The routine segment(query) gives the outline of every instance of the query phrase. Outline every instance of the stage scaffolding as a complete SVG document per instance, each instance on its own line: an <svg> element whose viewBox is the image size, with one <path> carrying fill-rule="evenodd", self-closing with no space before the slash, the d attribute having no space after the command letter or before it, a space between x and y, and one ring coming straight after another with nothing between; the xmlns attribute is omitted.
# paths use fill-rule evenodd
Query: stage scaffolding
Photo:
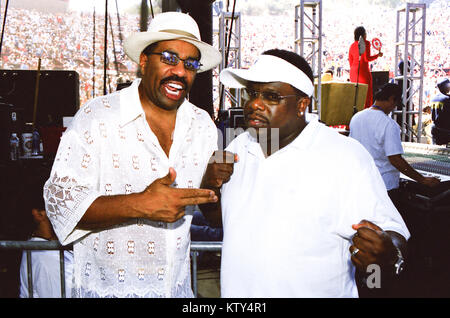
<svg viewBox="0 0 450 318"><path fill-rule="evenodd" d="M228 106L235 108L241 107L241 93L240 89L232 89L228 90L224 86L220 84L218 77L220 73L223 69L228 67L235 68L241 68L241 16L239 12L232 13L230 12L220 12L218 15L218 29L214 30L214 36L218 37L218 42L219 50L222 55L222 61L216 74L214 74L215 79L214 89L219 95L215 97L215 101L219 99L220 110L224 110L229 108ZM231 106L226 104L227 99L231 104Z"/></svg>
<svg viewBox="0 0 450 318"><path fill-rule="evenodd" d="M311 66L315 78L317 78L317 89L313 101L314 109L317 109L320 120L321 106L321 85L322 63L322 55L323 51L322 46L322 1L320 0L315 1L301 0L299 5L295 6L295 52L305 58Z"/></svg>
<svg viewBox="0 0 450 318"><path fill-rule="evenodd" d="M413 141L413 136L414 132L412 128L414 124L413 120L415 115L418 114L417 123L418 127L417 131L416 142L421 142L422 128L423 85L424 71L424 57L425 45L426 23L426 4L407 3L405 7L402 7L397 10L396 31L395 52L395 81L403 86L403 109L394 111L392 116L396 120L401 115L401 137L402 141ZM413 101L418 100L417 110L414 110L414 106ZM404 61L402 71L398 66L400 61Z"/></svg>

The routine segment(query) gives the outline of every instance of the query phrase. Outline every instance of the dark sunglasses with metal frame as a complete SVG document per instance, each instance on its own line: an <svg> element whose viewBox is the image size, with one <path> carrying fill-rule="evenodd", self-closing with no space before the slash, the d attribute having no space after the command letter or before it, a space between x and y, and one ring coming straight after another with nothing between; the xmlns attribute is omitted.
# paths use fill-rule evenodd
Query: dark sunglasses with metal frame
<svg viewBox="0 0 450 318"><path fill-rule="evenodd" d="M166 64L170 65L175 66L181 61L183 61L184 67L188 70L193 71L197 71L202 65L199 60L192 58L182 59L175 53L168 51L164 51L160 53L148 53L151 55L160 55L160 61Z"/></svg>

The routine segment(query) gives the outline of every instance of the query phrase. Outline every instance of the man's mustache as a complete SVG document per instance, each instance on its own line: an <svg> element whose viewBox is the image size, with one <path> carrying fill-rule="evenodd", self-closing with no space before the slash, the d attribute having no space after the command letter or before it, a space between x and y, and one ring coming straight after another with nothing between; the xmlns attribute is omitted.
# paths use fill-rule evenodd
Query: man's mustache
<svg viewBox="0 0 450 318"><path fill-rule="evenodd" d="M182 83L185 87L187 87L187 83L185 79L186 78L175 76L177 75L173 75L165 78L161 80L161 85L165 83L170 81L174 81Z"/></svg>

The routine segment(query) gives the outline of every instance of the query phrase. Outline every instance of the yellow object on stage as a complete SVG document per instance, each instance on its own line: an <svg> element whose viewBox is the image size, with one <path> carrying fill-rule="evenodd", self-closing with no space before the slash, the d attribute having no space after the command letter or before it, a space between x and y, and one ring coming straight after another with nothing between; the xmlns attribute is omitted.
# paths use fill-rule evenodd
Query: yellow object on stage
<svg viewBox="0 0 450 318"><path fill-rule="evenodd" d="M325 83L321 83L321 109L320 120L329 126L344 125L349 125L351 119L353 115L353 108L355 103L356 83L346 82L327 82ZM368 88L368 84L358 84L358 96L356 102L356 108L358 112L363 109ZM315 86L315 96L317 96L317 83Z"/></svg>

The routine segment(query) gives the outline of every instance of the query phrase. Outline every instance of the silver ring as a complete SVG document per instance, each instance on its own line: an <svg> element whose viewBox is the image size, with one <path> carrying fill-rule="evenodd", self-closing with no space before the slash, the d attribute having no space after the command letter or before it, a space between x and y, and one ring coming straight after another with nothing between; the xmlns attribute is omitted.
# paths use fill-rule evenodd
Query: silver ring
<svg viewBox="0 0 450 318"><path fill-rule="evenodd" d="M359 251L359 250L360 249L356 248L351 252L351 256L355 256Z"/></svg>

